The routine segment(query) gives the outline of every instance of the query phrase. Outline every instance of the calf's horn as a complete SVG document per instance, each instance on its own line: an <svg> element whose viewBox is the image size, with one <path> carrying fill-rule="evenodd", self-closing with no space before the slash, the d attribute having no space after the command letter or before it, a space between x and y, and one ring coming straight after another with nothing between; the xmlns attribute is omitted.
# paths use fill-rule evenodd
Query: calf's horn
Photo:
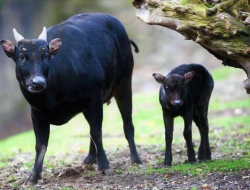
<svg viewBox="0 0 250 190"><path fill-rule="evenodd" d="M17 43L20 41L24 39L24 37L17 32L15 28L13 28L14 37Z"/></svg>
<svg viewBox="0 0 250 190"><path fill-rule="evenodd" d="M47 32L46 27L43 27L43 31L42 32L39 36L38 39L45 40L47 43Z"/></svg>

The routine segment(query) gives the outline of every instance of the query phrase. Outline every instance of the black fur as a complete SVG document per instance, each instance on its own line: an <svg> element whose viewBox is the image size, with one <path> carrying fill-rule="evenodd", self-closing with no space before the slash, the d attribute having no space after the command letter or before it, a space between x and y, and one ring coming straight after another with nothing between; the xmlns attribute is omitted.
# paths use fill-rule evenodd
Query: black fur
<svg viewBox="0 0 250 190"><path fill-rule="evenodd" d="M27 181L29 183L37 183L42 170L44 156L47 148L50 128L50 124L61 125L67 122L77 114L82 112L90 125L90 132L91 136L89 153L87 157L84 161L85 164L91 164L97 160L99 172L108 172L109 164L102 145L102 133L103 103L107 102L113 96L115 97L123 119L125 135L129 143L132 163L142 164L137 153L134 138L134 127L132 121L132 99L131 82L133 66L134 63L130 45L130 41L122 24L113 16L106 14L78 14L59 24L51 27L47 30L48 42L56 38L60 38L62 43L59 50L56 55L50 55L50 60L46 60L40 50L42 46L46 47L44 51L48 54L50 50L47 43L42 40L24 40L18 43L15 52L12 57L16 63L17 71L17 76L22 93L31 106L31 112L34 130L36 137L36 158L33 170ZM37 75L41 76L46 84L46 88L42 92L36 93L30 92L28 87L33 75ZM22 63L18 57L22 47L26 48L26 60Z"/></svg>
<svg viewBox="0 0 250 190"><path fill-rule="evenodd" d="M175 68L165 77L163 82L160 88L160 102L162 107L165 126L165 132L166 148L164 165L171 165L172 159L172 153L171 148L173 136L173 121L175 117L180 116L184 119L185 126L183 134L187 144L188 154L188 161L192 163L196 161L195 154L193 147L192 140L192 133L191 126L193 119L199 129L201 137L201 141L198 156L199 160L211 160L211 153L209 144L208 133L209 129L207 115L209 102L211 94L213 89L214 83L212 77L207 70L203 66L196 64L185 64ZM189 72L194 72L193 78L187 83L183 82L184 75ZM174 101L170 98L173 94L180 99L182 103L179 107L170 102ZM175 85L171 87L171 82L175 84Z"/></svg>

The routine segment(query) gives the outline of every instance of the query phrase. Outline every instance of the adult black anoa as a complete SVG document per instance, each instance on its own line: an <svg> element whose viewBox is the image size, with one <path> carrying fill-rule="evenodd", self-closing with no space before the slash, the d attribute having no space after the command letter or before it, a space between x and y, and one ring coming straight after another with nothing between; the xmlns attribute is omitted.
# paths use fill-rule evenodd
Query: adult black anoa
<svg viewBox="0 0 250 190"><path fill-rule="evenodd" d="M123 120L125 136L128 141L130 149L132 163L142 164L136 149L134 138L134 127L132 121L132 99L131 82L133 66L133 57L130 44L138 51L136 44L129 39L123 26L115 17L107 14L78 14L59 24L51 27L46 31L45 27L38 39L29 40L24 38L13 28L14 36L17 42L17 47L10 41L2 39L1 44L7 56L15 61L16 65L16 76L23 94L25 98L31 106L31 114L36 140L36 158L33 170L26 182L29 184L33 184L37 183L42 171L43 162L48 143L50 128L50 124L61 125L67 122L78 113L82 112L90 125L90 133L91 137L89 155L84 159L84 164L91 164L97 160L98 168L98 173L109 173L109 163L102 145L102 133L103 103L109 102L113 95L116 100Z"/></svg>

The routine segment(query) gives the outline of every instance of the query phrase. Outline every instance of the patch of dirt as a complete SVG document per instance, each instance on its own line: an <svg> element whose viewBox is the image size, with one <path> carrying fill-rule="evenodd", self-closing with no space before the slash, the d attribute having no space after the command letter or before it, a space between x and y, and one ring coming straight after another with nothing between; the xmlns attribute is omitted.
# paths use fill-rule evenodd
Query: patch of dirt
<svg viewBox="0 0 250 190"><path fill-rule="evenodd" d="M128 189L189 189L193 188L200 189L250 189L250 169L246 169L233 174L231 171L223 172L217 172L201 174L194 176L190 174L184 175L177 173L169 173L167 168L165 173L146 173L147 169L161 168L164 156L164 145L158 146L138 146L139 153L143 162L143 166L131 166L129 152L129 148L119 148L107 151L107 155L109 160L112 171L110 175L96 175L96 165L82 167L81 163L85 155L78 152L73 152L55 157L55 155L44 159L46 163L43 170L43 177L35 187L35 189L46 189L55 190L64 188L81 189L85 190L96 189L117 189L121 190ZM17 185L29 174L31 166L26 166L34 162L32 153L23 153L9 160L10 166L0 169L0 189L21 189L22 186ZM247 154L250 149L238 149L236 144L231 146L227 145L226 152L223 149L223 144L230 141L232 138L237 140L238 143L244 144L244 139L250 136L250 132L249 134L236 135L232 137L227 136L217 139L215 138L211 139L212 159L238 159ZM187 158L186 149L185 145L177 144L173 144L173 164L183 164ZM197 150L200 141L193 141Z"/></svg>
<svg viewBox="0 0 250 190"><path fill-rule="evenodd" d="M250 170L245 170L236 174L218 173L210 173L199 178L192 176L185 176L178 174L167 175L165 174L159 174L145 175L147 176L127 173L119 175L115 173L109 176L96 176L86 177L79 175L78 177L70 176L66 177L62 179L56 178L53 181L53 188L50 183L45 181L39 185L41 188L50 189L57 189L63 186L65 186L75 189L136 189L191 189L192 187L196 187L199 189L250 189L250 181L249 176Z"/></svg>

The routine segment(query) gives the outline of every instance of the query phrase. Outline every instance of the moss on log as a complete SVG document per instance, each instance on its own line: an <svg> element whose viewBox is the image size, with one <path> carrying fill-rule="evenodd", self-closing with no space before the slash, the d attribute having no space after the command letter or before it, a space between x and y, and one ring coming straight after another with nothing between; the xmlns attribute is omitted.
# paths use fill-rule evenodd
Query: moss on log
<svg viewBox="0 0 250 190"><path fill-rule="evenodd" d="M223 64L234 67L243 69L247 73L248 79L243 82L248 94L250 91L250 15L250 8L248 0L180 0L133 0L133 4L137 9L136 16L147 24L154 25L158 25L169 28L178 32L183 35L186 40L192 40L205 48L219 59L223 60Z"/></svg>

